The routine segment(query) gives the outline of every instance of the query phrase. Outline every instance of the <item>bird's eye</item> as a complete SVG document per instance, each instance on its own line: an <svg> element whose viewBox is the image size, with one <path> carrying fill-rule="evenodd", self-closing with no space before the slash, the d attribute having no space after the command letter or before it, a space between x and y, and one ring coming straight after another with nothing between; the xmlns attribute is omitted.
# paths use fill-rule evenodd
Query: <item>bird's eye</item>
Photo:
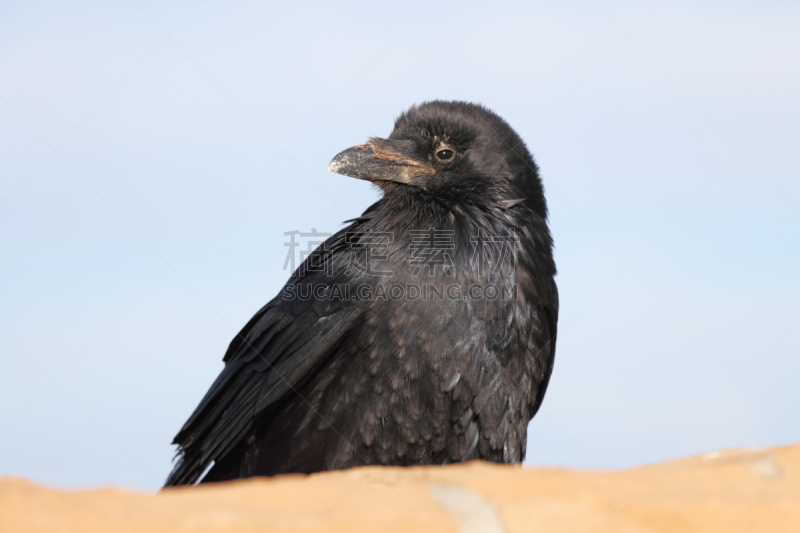
<svg viewBox="0 0 800 533"><path fill-rule="evenodd" d="M437 158L442 161L447 161L451 160L454 156L455 155L453 150L447 149L441 149L443 150L439 150L436 154Z"/></svg>

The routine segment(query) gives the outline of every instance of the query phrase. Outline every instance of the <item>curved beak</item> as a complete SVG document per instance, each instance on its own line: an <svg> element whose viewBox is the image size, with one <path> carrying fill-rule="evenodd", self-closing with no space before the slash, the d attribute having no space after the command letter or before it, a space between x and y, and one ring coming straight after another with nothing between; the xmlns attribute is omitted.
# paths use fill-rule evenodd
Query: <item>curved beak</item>
<svg viewBox="0 0 800 533"><path fill-rule="evenodd" d="M415 145L413 141L380 139L373 138L367 143L349 148L336 155L329 164L327 171L369 181L389 181L413 185L420 179L433 173L433 169L415 158Z"/></svg>

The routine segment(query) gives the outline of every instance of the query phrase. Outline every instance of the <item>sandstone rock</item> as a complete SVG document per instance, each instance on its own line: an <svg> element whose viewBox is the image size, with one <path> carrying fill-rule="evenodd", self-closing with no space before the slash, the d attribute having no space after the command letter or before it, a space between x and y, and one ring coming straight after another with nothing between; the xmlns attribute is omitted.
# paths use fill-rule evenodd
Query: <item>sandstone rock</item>
<svg viewBox="0 0 800 533"><path fill-rule="evenodd" d="M476 462L442 467L390 468L367 467L308 476L294 475L177 489L150 494L108 489L79 492L62 492L44 488L19 478L0 478L0 532L81 532L85 533L226 532L397 532L416 531L488 533L541 531L554 532L705 532L800 531L800 445L766 450L729 450L665 463L612 472L533 469Z"/></svg>

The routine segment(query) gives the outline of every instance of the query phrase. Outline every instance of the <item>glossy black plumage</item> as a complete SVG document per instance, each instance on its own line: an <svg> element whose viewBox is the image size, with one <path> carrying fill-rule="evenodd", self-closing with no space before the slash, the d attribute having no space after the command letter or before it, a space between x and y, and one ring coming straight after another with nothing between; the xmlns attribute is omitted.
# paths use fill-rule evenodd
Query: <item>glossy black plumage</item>
<svg viewBox="0 0 800 533"><path fill-rule="evenodd" d="M214 464L203 482L291 472L313 472L369 464L394 465L438 464L478 459L509 463L521 461L525 454L527 425L540 406L552 371L555 351L558 299L546 205L536 165L519 137L503 120L479 105L435 101L413 107L398 118L391 136L345 151L332 160L330 170L375 182L383 191L383 198L321 246L292 276L281 293L259 311L232 341L224 359L226 366L176 438L178 461L166 485L194 483L213 460ZM497 287L501 295L490 300L492 286ZM415 299L414 285L423 292Z"/></svg>

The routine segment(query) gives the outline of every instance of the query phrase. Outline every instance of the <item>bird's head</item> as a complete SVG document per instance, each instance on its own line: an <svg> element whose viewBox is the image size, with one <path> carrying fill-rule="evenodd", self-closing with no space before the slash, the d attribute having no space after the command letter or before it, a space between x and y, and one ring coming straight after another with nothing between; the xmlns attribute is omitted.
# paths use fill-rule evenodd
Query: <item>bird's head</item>
<svg viewBox="0 0 800 533"><path fill-rule="evenodd" d="M464 102L433 101L409 108L396 120L394 129L388 138L371 138L367 143L349 148L337 154L329 164L328 171L373 182L381 188L387 197L398 195L408 196L409 192L421 194L449 206L510 207L522 202L542 217L546 217L546 207L537 167L521 139L503 119L482 106Z"/></svg>

